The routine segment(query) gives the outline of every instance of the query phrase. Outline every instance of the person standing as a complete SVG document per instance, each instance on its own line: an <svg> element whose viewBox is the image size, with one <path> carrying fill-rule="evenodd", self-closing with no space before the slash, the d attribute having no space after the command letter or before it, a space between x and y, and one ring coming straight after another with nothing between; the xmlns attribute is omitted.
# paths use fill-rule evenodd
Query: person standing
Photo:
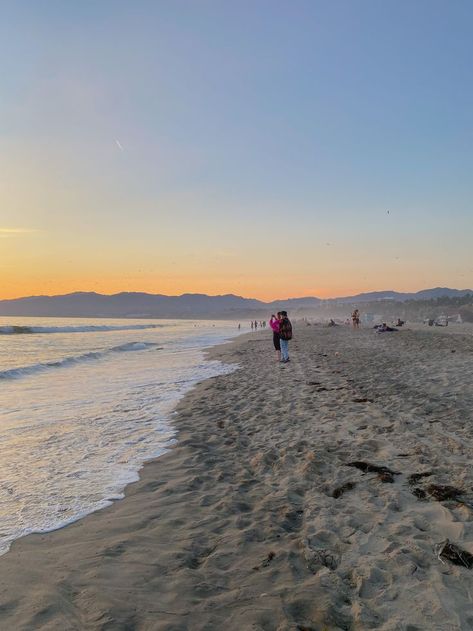
<svg viewBox="0 0 473 631"><path fill-rule="evenodd" d="M281 359L281 350L279 332L279 327L280 315L279 311L276 317L273 313L270 318L269 325L273 332L273 343L276 353L278 363Z"/></svg>
<svg viewBox="0 0 473 631"><path fill-rule="evenodd" d="M279 324L279 332L281 352L281 362L286 363L290 361L288 349L288 343L292 338L292 325L289 319L286 311L280 311L281 317Z"/></svg>
<svg viewBox="0 0 473 631"><path fill-rule="evenodd" d="M353 328L358 329L359 327L360 321L360 317L359 310L356 308L353 312L352 314Z"/></svg>

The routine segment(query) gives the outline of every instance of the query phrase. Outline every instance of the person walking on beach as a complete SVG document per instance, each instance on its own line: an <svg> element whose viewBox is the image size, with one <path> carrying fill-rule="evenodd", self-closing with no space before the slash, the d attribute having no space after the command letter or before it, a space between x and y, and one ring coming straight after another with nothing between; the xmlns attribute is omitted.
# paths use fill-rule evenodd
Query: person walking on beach
<svg viewBox="0 0 473 631"><path fill-rule="evenodd" d="M292 325L285 310L280 312L281 317L279 323L279 332L281 352L281 362L286 363L290 361L288 349L288 343L292 338Z"/></svg>
<svg viewBox="0 0 473 631"><path fill-rule="evenodd" d="M273 313L270 318L269 325L273 332L273 343L276 353L278 363L281 359L281 350L279 332L279 325L280 315L279 311L276 317Z"/></svg>
<svg viewBox="0 0 473 631"><path fill-rule="evenodd" d="M358 329L359 327L360 321L359 310L357 309L355 309L352 314L353 328Z"/></svg>

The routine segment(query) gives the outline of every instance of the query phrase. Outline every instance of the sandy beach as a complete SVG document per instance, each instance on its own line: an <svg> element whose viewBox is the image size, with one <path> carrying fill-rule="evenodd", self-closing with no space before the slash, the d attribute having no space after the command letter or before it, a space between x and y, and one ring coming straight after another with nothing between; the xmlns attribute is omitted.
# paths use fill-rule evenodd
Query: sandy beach
<svg viewBox="0 0 473 631"><path fill-rule="evenodd" d="M275 364L269 331L246 335L209 351L209 357L238 365L238 371L202 382L182 400L172 421L178 430L177 442L170 452L143 467L140 481L127 487L126 498L59 531L20 539L0 561L0 629L35 630L93 629L191 631L235 630L286 631L364 630L403 631L473 629L473 570L451 563L442 552L445 539L473 554L472 388L473 336L463 330L419 328L384 334L344 327L299 326L290 345L291 364Z"/></svg>

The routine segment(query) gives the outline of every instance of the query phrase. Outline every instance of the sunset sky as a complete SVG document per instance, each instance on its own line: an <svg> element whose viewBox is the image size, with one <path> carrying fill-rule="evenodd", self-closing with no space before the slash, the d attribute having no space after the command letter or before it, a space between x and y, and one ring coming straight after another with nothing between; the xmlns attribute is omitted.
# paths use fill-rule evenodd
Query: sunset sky
<svg viewBox="0 0 473 631"><path fill-rule="evenodd" d="M325 297L384 289L411 291L433 286L473 287L473 37L473 3L469 1L403 0L392 2L373 0L274 0L70 1L48 0L3 3L0 35L0 298L91 290L106 293L122 291L232 293L265 299L307 295Z"/></svg>

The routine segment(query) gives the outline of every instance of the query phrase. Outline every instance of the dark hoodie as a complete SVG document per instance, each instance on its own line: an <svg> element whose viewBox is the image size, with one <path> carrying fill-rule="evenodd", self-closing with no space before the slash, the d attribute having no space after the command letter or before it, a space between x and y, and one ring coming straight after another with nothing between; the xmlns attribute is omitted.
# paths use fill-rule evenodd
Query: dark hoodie
<svg viewBox="0 0 473 631"><path fill-rule="evenodd" d="M281 340L288 340L292 339L292 326L290 321L287 316L283 316L279 323L279 335Z"/></svg>

